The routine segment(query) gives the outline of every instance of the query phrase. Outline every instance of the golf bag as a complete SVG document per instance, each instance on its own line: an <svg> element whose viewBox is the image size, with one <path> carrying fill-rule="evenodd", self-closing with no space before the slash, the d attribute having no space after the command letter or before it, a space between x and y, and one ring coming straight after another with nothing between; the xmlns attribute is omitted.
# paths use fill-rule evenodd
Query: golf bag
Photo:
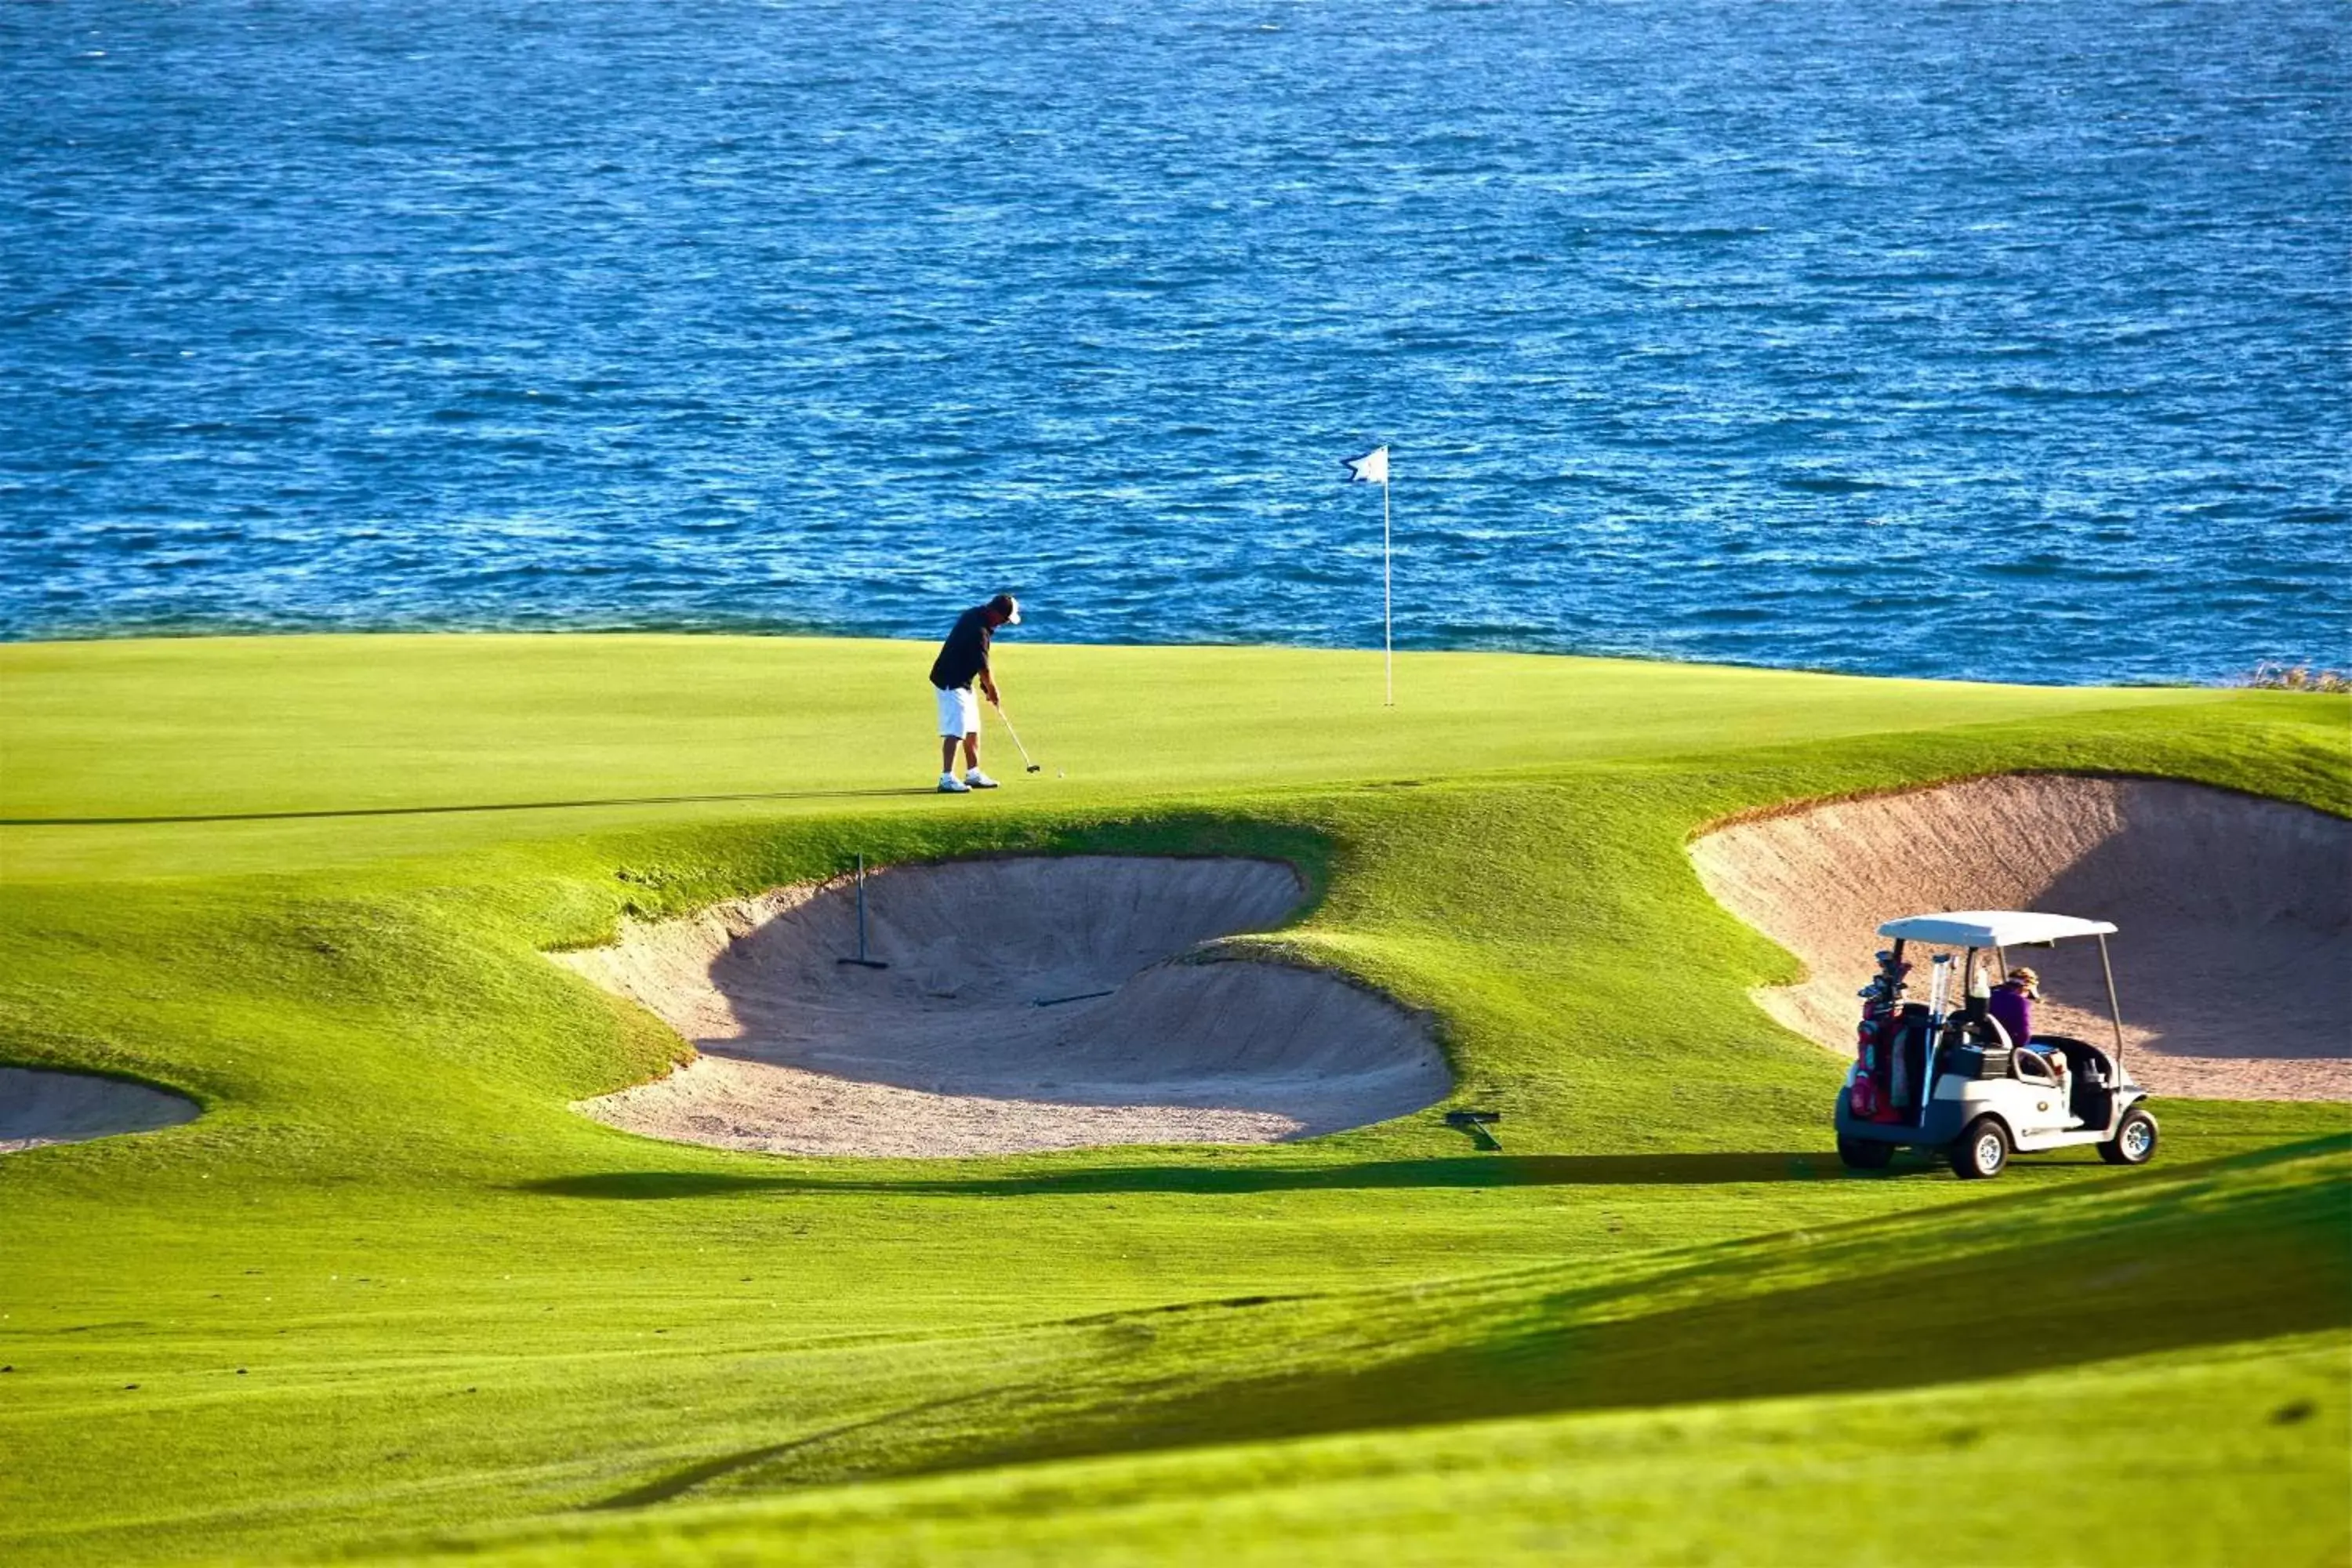
<svg viewBox="0 0 2352 1568"><path fill-rule="evenodd" d="M1900 1121L1901 1064L1896 1047L1903 1017L1902 996L1910 965L1901 961L1894 951L1883 951L1878 954L1879 971L1859 994L1864 1002L1863 1016L1857 1026L1857 1072L1848 1098L1850 1112L1859 1119L1883 1122Z"/></svg>

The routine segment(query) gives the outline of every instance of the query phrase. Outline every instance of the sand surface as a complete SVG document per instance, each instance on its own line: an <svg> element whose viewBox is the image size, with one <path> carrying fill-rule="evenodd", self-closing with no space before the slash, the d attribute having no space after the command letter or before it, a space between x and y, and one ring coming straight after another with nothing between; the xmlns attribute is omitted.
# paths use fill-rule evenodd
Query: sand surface
<svg viewBox="0 0 2352 1568"><path fill-rule="evenodd" d="M0 1154L51 1144L87 1141L114 1134L156 1130L193 1121L200 1111L194 1102L178 1094L139 1084L89 1074L17 1068L0 1068Z"/></svg>
<svg viewBox="0 0 2352 1568"><path fill-rule="evenodd" d="M1733 824L1696 840L1691 850L1703 881L1725 906L1799 955L1811 973L1803 983L1758 995L1773 1017L1843 1055L1851 1052L1859 989L1872 974L1878 923L1905 915L1975 909L2021 909L2111 921L2121 929L2110 939L2130 1071L2157 1093L2215 1098L2352 1099L2352 823L2308 809L2179 783L2020 774L1809 807ZM2041 973L2045 993L2035 1028L2105 1044L2112 1038L2095 942L2074 942L2007 954Z"/></svg>
<svg viewBox="0 0 2352 1568"><path fill-rule="evenodd" d="M857 950L854 889L846 883L782 889L667 922L627 925L614 946L552 954L555 961L647 1007L697 1047L699 1059L656 1081L579 1104L585 1115L636 1132L734 1148L814 1154L967 1155L1117 1143L1275 1142L1387 1120L1435 1103L1450 1090L1450 1076L1423 1024L1383 999L1329 974L1219 955L1214 939L1278 926L1303 893L1288 868L1257 860L1077 857L982 860L878 869L867 879L869 953L891 965L878 972L836 962Z"/></svg>

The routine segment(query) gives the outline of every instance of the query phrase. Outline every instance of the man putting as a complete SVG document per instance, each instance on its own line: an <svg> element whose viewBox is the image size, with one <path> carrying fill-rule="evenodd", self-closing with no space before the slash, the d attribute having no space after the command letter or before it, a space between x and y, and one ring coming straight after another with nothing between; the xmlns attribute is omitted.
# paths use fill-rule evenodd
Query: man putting
<svg viewBox="0 0 2352 1568"><path fill-rule="evenodd" d="M968 609L960 616L940 650L929 675L937 692L942 764L938 788L942 794L998 787L998 782L982 772L980 763L980 715L972 686L975 679L991 703L1001 707L1001 698L990 668L990 651L993 632L999 626L1021 624L1019 605L1012 595L1001 593L983 605ZM955 754L960 742L966 760L963 779L955 775Z"/></svg>

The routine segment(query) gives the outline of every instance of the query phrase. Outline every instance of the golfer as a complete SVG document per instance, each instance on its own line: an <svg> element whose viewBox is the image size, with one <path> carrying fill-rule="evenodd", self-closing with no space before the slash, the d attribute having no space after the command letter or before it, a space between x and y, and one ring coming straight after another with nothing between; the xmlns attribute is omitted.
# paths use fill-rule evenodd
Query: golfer
<svg viewBox="0 0 2352 1568"><path fill-rule="evenodd" d="M1019 603L1009 594L999 594L984 604L962 612L945 640L929 677L937 692L942 765L937 789L943 794L997 788L998 782L985 773L980 764L980 716L972 687L975 679L991 703L1001 706L1001 698L990 667L992 637L998 626L1021 624ZM964 754L965 774L960 781L955 774L955 755L960 742Z"/></svg>

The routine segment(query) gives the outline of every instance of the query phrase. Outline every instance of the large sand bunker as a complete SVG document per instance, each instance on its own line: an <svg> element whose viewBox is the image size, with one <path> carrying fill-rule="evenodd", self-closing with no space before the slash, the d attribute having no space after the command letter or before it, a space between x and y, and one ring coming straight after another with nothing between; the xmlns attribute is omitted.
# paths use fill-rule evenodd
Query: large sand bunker
<svg viewBox="0 0 2352 1568"><path fill-rule="evenodd" d="M1801 957L1810 978L1758 998L1775 1018L1842 1053L1851 1050L1859 987L1871 974L1878 923L1902 915L1968 909L2021 909L2110 920L2121 929L2110 940L2132 1072L2158 1093L2222 1098L2352 1099L2352 823L2305 808L2179 783L2020 774L1812 806L1733 824L1696 841L1692 851L1703 881L1723 904ZM2095 944L2079 941L2008 955L2040 971L2045 994L2035 1028L2105 1043L2112 1037Z"/></svg>
<svg viewBox="0 0 2352 1568"><path fill-rule="evenodd" d="M200 1111L195 1103L183 1096L141 1084L91 1074L0 1068L0 1154L58 1143L81 1142L121 1133L152 1131L193 1121Z"/></svg>
<svg viewBox="0 0 2352 1568"><path fill-rule="evenodd" d="M1078 857L986 860L885 868L867 879L870 953L890 966L877 971L838 963L856 951L855 890L845 883L783 889L667 922L627 925L614 946L551 955L560 963L646 1006L698 1047L698 1059L661 1079L579 1105L588 1116L633 1131L732 1148L819 1154L966 1155L1114 1143L1274 1142L1360 1125L1419 1110L1447 1094L1451 1078L1423 1026L1391 1004L1328 973L1223 957L1204 942L1279 924L1303 892L1288 868L1258 860Z"/></svg>

